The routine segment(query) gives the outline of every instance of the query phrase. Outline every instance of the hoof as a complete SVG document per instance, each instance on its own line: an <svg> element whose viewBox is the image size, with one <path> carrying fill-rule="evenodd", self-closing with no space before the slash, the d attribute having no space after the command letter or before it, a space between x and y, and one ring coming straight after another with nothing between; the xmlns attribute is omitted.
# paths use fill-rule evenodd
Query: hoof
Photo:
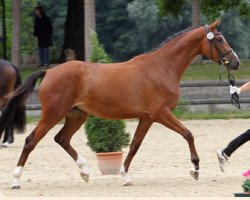
<svg viewBox="0 0 250 200"><path fill-rule="evenodd" d="M190 174L197 182L199 178L199 171L193 170L192 171L191 169Z"/></svg>
<svg viewBox="0 0 250 200"><path fill-rule="evenodd" d="M22 187L16 185L14 186L12 186L11 189L16 189L14 190L19 189Z"/></svg>
<svg viewBox="0 0 250 200"><path fill-rule="evenodd" d="M81 177L88 183L89 179L89 174L84 173L80 173Z"/></svg>
<svg viewBox="0 0 250 200"><path fill-rule="evenodd" d="M124 181L123 186L129 186L133 185L132 181L130 180L125 182Z"/></svg>

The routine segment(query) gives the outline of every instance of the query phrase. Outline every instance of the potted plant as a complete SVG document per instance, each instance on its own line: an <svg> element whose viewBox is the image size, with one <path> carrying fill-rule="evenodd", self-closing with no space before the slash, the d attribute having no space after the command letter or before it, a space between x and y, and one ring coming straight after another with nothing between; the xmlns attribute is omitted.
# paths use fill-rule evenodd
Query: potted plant
<svg viewBox="0 0 250 200"><path fill-rule="evenodd" d="M88 144L93 151L96 152L98 162L100 170L103 175L110 174L118 174L122 163L122 147L129 145L129 133L125 133L125 125L124 121L120 120L107 120L93 116L90 116L85 124L85 133L87 134Z"/></svg>
<svg viewBox="0 0 250 200"><path fill-rule="evenodd" d="M118 174L122 163L122 148L128 146L130 138L130 134L125 132L125 125L124 121L120 120L107 120L93 116L89 116L85 124L85 132L87 136L88 141L87 143L94 152L96 152L97 157L100 170L103 175L110 174ZM92 43L91 62L98 62L107 63L112 62L108 56L105 52L103 48L100 44L96 33L92 31L91 35Z"/></svg>
<svg viewBox="0 0 250 200"><path fill-rule="evenodd" d="M235 197L250 197L250 168L249 170L243 173L243 175L245 178L245 180L242 186L242 187L244 191L244 193L235 193Z"/></svg>

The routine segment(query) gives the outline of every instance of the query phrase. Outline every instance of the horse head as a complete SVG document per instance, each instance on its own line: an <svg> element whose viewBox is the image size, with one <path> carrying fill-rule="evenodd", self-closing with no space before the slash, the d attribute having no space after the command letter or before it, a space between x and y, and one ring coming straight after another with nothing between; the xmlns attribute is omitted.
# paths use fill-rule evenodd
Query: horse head
<svg viewBox="0 0 250 200"><path fill-rule="evenodd" d="M225 66L229 70L235 70L239 69L240 63L239 59L235 52L234 51L230 46L223 36L221 32L219 32L217 28L221 21L222 20L218 20L209 25L205 25L204 27L205 35L203 38L201 49L202 49L202 54L208 58L216 62Z"/></svg>

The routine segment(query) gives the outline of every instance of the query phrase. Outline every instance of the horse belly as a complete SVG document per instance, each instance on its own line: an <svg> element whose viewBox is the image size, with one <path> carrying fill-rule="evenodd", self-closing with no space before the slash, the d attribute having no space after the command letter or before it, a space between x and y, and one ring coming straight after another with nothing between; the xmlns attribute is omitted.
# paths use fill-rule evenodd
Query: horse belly
<svg viewBox="0 0 250 200"><path fill-rule="evenodd" d="M148 116L148 111L147 113L146 109L142 109L141 103L138 101L133 100L129 98L126 98L114 96L109 96L101 95L98 97L93 98L89 97L85 97L80 106L77 107L79 107L88 113L99 117L110 119L123 119L136 118L146 116Z"/></svg>

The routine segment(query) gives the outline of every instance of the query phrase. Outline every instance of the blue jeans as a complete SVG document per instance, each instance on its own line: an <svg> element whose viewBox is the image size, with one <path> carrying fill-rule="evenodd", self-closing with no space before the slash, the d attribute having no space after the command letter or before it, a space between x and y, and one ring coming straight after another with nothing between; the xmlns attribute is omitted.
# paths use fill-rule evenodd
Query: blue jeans
<svg viewBox="0 0 250 200"><path fill-rule="evenodd" d="M50 64L49 61L49 48L43 48L39 47L39 54L40 64L43 65L49 65Z"/></svg>

